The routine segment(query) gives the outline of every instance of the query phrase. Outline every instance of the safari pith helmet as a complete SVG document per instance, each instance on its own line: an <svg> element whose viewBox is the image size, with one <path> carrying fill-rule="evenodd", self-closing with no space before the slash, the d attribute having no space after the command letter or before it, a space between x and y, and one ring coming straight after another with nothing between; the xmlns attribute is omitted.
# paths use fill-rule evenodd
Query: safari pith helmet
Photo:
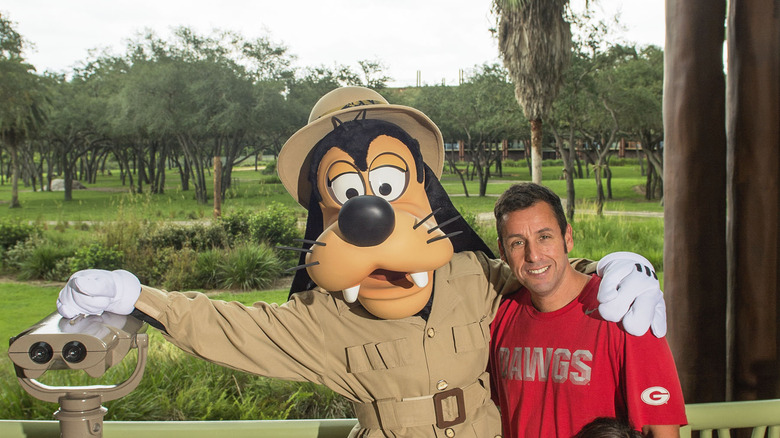
<svg viewBox="0 0 780 438"><path fill-rule="evenodd" d="M307 125L299 130L289 138L282 148L278 157L277 170L281 181L289 193L304 207L308 208L311 192L311 187L308 177L311 161L311 153L315 145L334 128L331 118L335 117L344 122L354 119L361 111L366 111L365 119L379 119L398 125L419 142L423 160L439 178L442 172L444 155L443 139L439 129L425 114L411 107L389 104L385 98L375 91L365 87L343 87L331 91L320 98L311 111Z"/></svg>

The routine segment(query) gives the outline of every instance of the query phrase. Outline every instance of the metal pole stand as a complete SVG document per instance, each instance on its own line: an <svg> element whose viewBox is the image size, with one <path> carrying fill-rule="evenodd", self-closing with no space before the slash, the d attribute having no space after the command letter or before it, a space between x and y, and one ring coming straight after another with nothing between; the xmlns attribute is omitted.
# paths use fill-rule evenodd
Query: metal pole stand
<svg viewBox="0 0 780 438"><path fill-rule="evenodd" d="M128 394L136 388L142 379L148 353L148 334L140 333L134 336L133 348L138 348L138 354L136 367L130 377L122 384L105 386L99 385L90 386L56 387L45 385L32 378L18 377L20 384L29 394L38 399L59 404L61 408L54 413L54 417L60 422L61 438L101 438L103 434L103 418L108 410L101 403L120 398Z"/></svg>
<svg viewBox="0 0 780 438"><path fill-rule="evenodd" d="M54 417L60 422L61 437L101 437L103 428L103 419L108 410L101 405L101 395L85 395L82 397L74 397L74 394L69 394L59 398L60 409L54 413Z"/></svg>

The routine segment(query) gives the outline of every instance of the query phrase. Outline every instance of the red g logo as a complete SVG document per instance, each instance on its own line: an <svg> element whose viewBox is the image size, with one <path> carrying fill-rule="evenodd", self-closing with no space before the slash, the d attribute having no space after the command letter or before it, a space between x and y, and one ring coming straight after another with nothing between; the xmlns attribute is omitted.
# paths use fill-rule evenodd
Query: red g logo
<svg viewBox="0 0 780 438"><path fill-rule="evenodd" d="M668 402L670 398L670 394L668 389L658 386L648 388L642 392L641 399L645 404L653 406L659 406L664 404Z"/></svg>

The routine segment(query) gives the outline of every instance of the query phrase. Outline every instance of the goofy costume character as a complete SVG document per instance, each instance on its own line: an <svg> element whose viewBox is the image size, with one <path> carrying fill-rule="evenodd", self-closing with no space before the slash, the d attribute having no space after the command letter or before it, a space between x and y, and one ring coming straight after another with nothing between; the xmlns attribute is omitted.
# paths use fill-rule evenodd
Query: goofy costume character
<svg viewBox="0 0 780 438"><path fill-rule="evenodd" d="M103 312L134 313L161 329L166 338L186 352L229 367L264 376L323 384L352 401L358 421L350 437L493 437L502 434L498 410L491 400L487 370L490 325L502 296L521 287L506 265L492 257L483 242L461 219L438 182L443 166L443 140L435 123L414 108L390 104L375 91L360 87L345 87L326 94L313 108L308 124L285 142L276 168L286 189L309 213L301 259L288 302L281 305L260 302L250 306L211 300L197 292L168 292L141 285L135 276L125 271L81 271L74 274L59 295L58 308L64 317ZM625 254L611 260L600 270L607 279L610 313L626 314L646 331L653 318L665 321L658 281L633 268L636 263L649 264L637 254ZM593 264L579 263L587 272Z"/></svg>

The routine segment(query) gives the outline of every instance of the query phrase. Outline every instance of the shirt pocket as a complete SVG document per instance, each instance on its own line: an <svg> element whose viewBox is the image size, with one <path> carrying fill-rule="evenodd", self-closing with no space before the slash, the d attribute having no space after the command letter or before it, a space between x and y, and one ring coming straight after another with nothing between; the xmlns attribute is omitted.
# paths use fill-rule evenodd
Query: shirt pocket
<svg viewBox="0 0 780 438"><path fill-rule="evenodd" d="M466 325L453 327L452 330L455 352L459 354L479 349L487 348L489 338L487 334L489 329L489 323L474 322Z"/></svg>
<svg viewBox="0 0 780 438"><path fill-rule="evenodd" d="M410 361L408 343L407 338L401 338L395 340L347 347L346 350L348 365L348 371L354 374L374 370L392 369L409 365Z"/></svg>

